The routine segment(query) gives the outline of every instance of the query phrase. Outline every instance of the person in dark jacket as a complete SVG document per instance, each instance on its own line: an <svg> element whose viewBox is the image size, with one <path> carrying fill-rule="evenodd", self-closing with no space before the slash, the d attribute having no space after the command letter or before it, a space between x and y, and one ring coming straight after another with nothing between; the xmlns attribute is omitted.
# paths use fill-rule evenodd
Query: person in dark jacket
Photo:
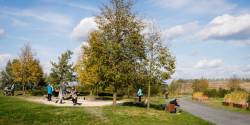
<svg viewBox="0 0 250 125"><path fill-rule="evenodd" d="M179 102L179 98L178 100L177 98L169 102L171 104L169 105L174 105L174 110L170 113L180 113L179 107L180 108Z"/></svg>
<svg viewBox="0 0 250 125"><path fill-rule="evenodd" d="M15 89L15 85L14 82L11 86L10 92L11 90L11 96L14 96Z"/></svg>
<svg viewBox="0 0 250 125"><path fill-rule="evenodd" d="M77 101L77 90L74 88L72 88L71 93L72 101L74 105L78 104Z"/></svg>

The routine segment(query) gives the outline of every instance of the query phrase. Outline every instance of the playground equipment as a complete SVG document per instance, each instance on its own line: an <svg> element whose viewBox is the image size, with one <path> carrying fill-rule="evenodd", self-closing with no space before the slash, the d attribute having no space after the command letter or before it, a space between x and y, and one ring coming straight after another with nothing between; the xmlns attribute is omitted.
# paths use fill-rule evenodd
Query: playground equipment
<svg viewBox="0 0 250 125"><path fill-rule="evenodd" d="M59 99L55 102L57 103L60 102L58 103L63 103L63 100L72 100L73 104L76 105L80 105L82 104L77 102L78 98L77 95L79 94L74 87L70 87L70 88L65 87L64 89L60 90L56 90L58 89L54 90L60 93L61 90L61 94L62 92L61 96L59 93Z"/></svg>
<svg viewBox="0 0 250 125"><path fill-rule="evenodd" d="M5 87L3 93L4 96L11 96L11 89L9 87Z"/></svg>
<svg viewBox="0 0 250 125"><path fill-rule="evenodd" d="M15 86L13 83L10 87L6 86L4 89L3 94L5 96L14 96L14 92Z"/></svg>

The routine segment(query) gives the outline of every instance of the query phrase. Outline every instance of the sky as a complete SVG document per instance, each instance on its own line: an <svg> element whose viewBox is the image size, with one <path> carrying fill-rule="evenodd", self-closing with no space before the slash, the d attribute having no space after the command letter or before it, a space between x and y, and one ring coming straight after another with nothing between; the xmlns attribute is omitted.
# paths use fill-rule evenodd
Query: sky
<svg viewBox="0 0 250 125"><path fill-rule="evenodd" d="M176 58L176 73L171 77L176 78L190 79L199 78L228 78L235 76L246 78L250 78L250 1L246 0L154 0L135 0L134 11L140 19L147 21L153 22L159 27L162 34L162 40L164 44L170 48L171 52ZM51 61L57 61L59 55L67 50L72 50L74 54L71 62L75 62L80 52L80 47L85 44L89 33L97 28L93 18L101 13L99 9L104 4L108 3L108 0L16 0L0 0L0 70L4 68L8 60L16 58L20 55L20 50L26 43L30 44L35 54L35 57L40 60L41 65L46 73L50 73Z"/></svg>

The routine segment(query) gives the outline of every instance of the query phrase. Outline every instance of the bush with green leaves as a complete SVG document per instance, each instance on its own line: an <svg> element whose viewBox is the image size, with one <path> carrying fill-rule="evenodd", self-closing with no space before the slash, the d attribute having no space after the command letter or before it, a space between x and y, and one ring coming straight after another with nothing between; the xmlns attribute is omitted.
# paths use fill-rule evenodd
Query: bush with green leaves
<svg viewBox="0 0 250 125"><path fill-rule="evenodd" d="M217 90L215 89L209 89L204 91L204 95L208 96L209 97L217 97Z"/></svg>
<svg viewBox="0 0 250 125"><path fill-rule="evenodd" d="M209 96L207 97L218 98L224 98L224 96L230 92L230 90L226 90L226 89L219 88L218 90L214 89L209 89L204 91L204 95Z"/></svg>

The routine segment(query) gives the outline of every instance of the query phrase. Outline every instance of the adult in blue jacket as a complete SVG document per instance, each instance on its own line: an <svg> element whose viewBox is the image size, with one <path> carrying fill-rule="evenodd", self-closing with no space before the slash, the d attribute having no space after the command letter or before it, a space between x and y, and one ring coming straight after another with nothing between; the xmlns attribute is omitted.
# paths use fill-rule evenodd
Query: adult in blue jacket
<svg viewBox="0 0 250 125"><path fill-rule="evenodd" d="M47 87L48 99L48 101L51 101L52 94L53 90L53 88L51 84L50 83Z"/></svg>
<svg viewBox="0 0 250 125"><path fill-rule="evenodd" d="M137 95L139 98L139 102L141 102L141 97L143 94L141 89L139 89L137 93Z"/></svg>

